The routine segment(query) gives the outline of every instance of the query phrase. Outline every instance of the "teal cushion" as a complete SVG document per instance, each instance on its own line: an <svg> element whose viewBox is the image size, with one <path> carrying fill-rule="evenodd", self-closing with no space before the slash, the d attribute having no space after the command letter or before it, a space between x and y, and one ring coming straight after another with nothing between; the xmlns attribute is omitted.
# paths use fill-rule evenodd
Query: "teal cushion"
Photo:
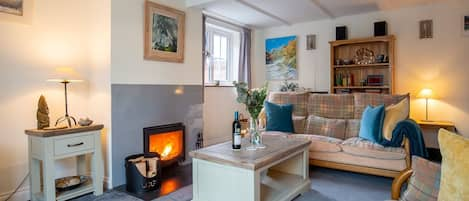
<svg viewBox="0 0 469 201"><path fill-rule="evenodd" d="M384 105L381 105L376 107L368 106L366 107L362 115L362 117L360 125L359 137L377 143L381 141L382 131L385 113L385 109Z"/></svg>
<svg viewBox="0 0 469 201"><path fill-rule="evenodd" d="M292 116L293 109L293 105L291 104L280 104L282 105L271 103L266 101L264 104L265 111L267 119L267 123L266 128L267 131L277 131L293 133L294 131Z"/></svg>

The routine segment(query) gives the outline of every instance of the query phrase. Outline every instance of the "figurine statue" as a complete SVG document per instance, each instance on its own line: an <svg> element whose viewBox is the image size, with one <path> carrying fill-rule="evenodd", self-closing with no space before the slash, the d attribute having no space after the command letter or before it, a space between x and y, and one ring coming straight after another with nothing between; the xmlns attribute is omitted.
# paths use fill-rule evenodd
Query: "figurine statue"
<svg viewBox="0 0 469 201"><path fill-rule="evenodd" d="M42 95L41 95L38 102L37 117L37 128L39 129L43 129L47 127L49 127L50 123L49 115L49 111L47 103L44 96Z"/></svg>

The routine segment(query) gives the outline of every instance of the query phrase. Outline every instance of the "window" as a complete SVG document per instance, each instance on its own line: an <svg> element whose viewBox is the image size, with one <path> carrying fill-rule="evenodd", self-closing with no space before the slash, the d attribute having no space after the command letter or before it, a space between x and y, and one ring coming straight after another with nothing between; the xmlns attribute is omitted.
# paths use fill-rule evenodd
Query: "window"
<svg viewBox="0 0 469 201"><path fill-rule="evenodd" d="M220 25L220 23L211 23L207 21L206 24L206 31L205 64L204 68L205 78L205 85L210 86L232 86L234 81L238 81L239 62L240 42L241 34L239 30L225 26Z"/></svg>

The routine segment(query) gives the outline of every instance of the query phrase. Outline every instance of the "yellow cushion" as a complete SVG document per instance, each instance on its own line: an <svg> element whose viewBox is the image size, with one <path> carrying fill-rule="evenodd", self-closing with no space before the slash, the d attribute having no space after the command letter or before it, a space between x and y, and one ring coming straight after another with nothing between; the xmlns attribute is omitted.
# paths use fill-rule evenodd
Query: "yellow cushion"
<svg viewBox="0 0 469 201"><path fill-rule="evenodd" d="M388 140L391 140L392 136L392 133L397 124L401 121L405 120L409 115L409 102L408 98L403 99L403 100L396 104L386 107L385 114L385 116L383 126L383 137Z"/></svg>
<svg viewBox="0 0 469 201"><path fill-rule="evenodd" d="M438 201L464 201L469 200L469 152L469 140L461 136L440 128L438 138L442 155L442 168L440 185L440 189L438 197Z"/></svg>

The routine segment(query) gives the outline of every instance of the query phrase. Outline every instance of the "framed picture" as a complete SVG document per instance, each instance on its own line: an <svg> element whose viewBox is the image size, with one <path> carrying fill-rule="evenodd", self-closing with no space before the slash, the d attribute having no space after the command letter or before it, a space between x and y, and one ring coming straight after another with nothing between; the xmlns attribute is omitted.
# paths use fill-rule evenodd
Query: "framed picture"
<svg viewBox="0 0 469 201"><path fill-rule="evenodd" d="M420 33L419 35L420 39L434 38L433 37L433 21L431 20L423 20L419 22L420 26Z"/></svg>
<svg viewBox="0 0 469 201"><path fill-rule="evenodd" d="M152 2L147 0L145 3L145 32L144 36L145 40L144 51L144 58L148 60L153 60L171 62L176 62L180 63L184 62L184 45L185 23L185 12Z"/></svg>
<svg viewBox="0 0 469 201"><path fill-rule="evenodd" d="M265 43L266 49L266 75L268 80L293 80L298 79L297 68L297 60L296 56L297 48L297 36L288 36L277 38L267 39Z"/></svg>
<svg viewBox="0 0 469 201"><path fill-rule="evenodd" d="M463 18L463 35L468 36L469 36L469 15L464 15Z"/></svg>
<svg viewBox="0 0 469 201"><path fill-rule="evenodd" d="M30 24L32 20L33 10L33 0L0 0L0 22L10 22L17 23Z"/></svg>
<svg viewBox="0 0 469 201"><path fill-rule="evenodd" d="M306 48L308 50L312 50L316 49L316 35L307 35Z"/></svg>

